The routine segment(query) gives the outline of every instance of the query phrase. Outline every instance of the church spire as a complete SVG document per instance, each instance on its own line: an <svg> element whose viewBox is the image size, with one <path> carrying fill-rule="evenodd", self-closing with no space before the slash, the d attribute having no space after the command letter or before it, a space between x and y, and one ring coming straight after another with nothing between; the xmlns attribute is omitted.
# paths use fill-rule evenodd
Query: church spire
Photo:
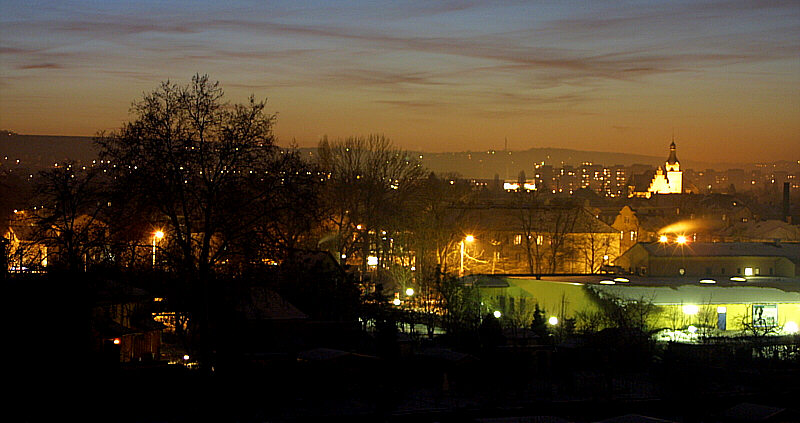
<svg viewBox="0 0 800 423"><path fill-rule="evenodd" d="M679 162L676 156L676 146L674 141L674 137L673 135L673 139L670 145L670 152L669 156L667 160L667 164L672 165L673 165Z"/></svg>

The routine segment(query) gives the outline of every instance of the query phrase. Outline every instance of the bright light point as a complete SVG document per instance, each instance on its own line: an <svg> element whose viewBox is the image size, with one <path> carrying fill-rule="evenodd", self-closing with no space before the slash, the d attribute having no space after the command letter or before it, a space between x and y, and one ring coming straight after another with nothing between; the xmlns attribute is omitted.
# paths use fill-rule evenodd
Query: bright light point
<svg viewBox="0 0 800 423"><path fill-rule="evenodd" d="M165 234L164 233L163 231L159 230L154 232L154 237L159 240L163 238Z"/></svg>
<svg viewBox="0 0 800 423"><path fill-rule="evenodd" d="M401 300L399 298L395 298L392 302L395 306L399 306L401 304Z"/></svg>
<svg viewBox="0 0 800 423"><path fill-rule="evenodd" d="M684 244L687 242L687 238L684 236L682 235L677 237L676 242L679 244Z"/></svg>
<svg viewBox="0 0 800 423"><path fill-rule="evenodd" d="M500 318L502 315L502 313L500 311L496 310L493 312L493 316L496 318Z"/></svg>
<svg viewBox="0 0 800 423"><path fill-rule="evenodd" d="M556 316L552 316L548 319L548 323L553 326L557 325L558 323L558 319Z"/></svg>
<svg viewBox="0 0 800 423"><path fill-rule="evenodd" d="M598 283L608 285L612 285L616 283L612 280L602 280Z"/></svg>
<svg viewBox="0 0 800 423"><path fill-rule="evenodd" d="M716 282L715 280L711 279L703 279L699 281L699 283L704 284L715 284Z"/></svg>
<svg viewBox="0 0 800 423"><path fill-rule="evenodd" d="M693 325L689 325L687 329L690 333L696 333L697 331L697 327Z"/></svg>
<svg viewBox="0 0 800 423"><path fill-rule="evenodd" d="M697 314L699 310L697 305L684 305L682 308L684 313L688 315L693 315Z"/></svg>
<svg viewBox="0 0 800 423"><path fill-rule="evenodd" d="M347 257L347 255L345 254L341 254L341 259L346 259Z"/></svg>
<svg viewBox="0 0 800 423"><path fill-rule="evenodd" d="M474 240L474 236L472 235L468 235L465 237L465 241L469 243L473 242Z"/></svg>
<svg viewBox="0 0 800 423"><path fill-rule="evenodd" d="M367 259L367 265L370 266L377 266L378 264L378 257L374 256L368 256Z"/></svg>
<svg viewBox="0 0 800 423"><path fill-rule="evenodd" d="M668 237L665 235L661 235L659 238L659 242L664 243L668 242Z"/></svg>
<svg viewBox="0 0 800 423"><path fill-rule="evenodd" d="M361 230L363 228L361 224L358 224L356 227L357 230Z"/></svg>
<svg viewBox="0 0 800 423"><path fill-rule="evenodd" d="M793 321L789 321L784 324L783 329L784 332L792 334L798 333L798 324Z"/></svg>
<svg viewBox="0 0 800 423"><path fill-rule="evenodd" d="M717 313L722 314L727 312L727 307L723 306L718 306L717 309Z"/></svg>
<svg viewBox="0 0 800 423"><path fill-rule="evenodd" d="M414 295L414 291L415 292L413 288L407 288L405 292L407 296L411 296Z"/></svg>
<svg viewBox="0 0 800 423"><path fill-rule="evenodd" d="M115 345L119 345L121 342L120 338L114 338L113 340L113 344Z"/></svg>
<svg viewBox="0 0 800 423"><path fill-rule="evenodd" d="M730 278L731 281L742 282L746 282L746 278L742 277L735 276Z"/></svg>
<svg viewBox="0 0 800 423"><path fill-rule="evenodd" d="M614 282L622 282L624 283L629 282L629 279L621 277L614 279Z"/></svg>
<svg viewBox="0 0 800 423"><path fill-rule="evenodd" d="M189 360L190 356L188 355L183 355L183 359L185 360Z"/></svg>

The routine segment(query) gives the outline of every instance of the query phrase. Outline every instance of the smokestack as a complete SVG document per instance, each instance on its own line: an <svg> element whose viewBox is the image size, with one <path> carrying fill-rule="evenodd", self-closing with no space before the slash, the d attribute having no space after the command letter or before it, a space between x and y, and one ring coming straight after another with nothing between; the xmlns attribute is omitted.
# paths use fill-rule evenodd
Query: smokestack
<svg viewBox="0 0 800 423"><path fill-rule="evenodd" d="M783 191L783 213L784 219L787 223L791 223L790 220L790 182L784 182Z"/></svg>

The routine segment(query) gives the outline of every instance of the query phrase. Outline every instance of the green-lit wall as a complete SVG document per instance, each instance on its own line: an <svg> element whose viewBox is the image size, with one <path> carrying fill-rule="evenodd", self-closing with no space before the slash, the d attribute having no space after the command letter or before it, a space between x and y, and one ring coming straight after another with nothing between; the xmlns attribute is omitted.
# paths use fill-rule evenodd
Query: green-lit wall
<svg viewBox="0 0 800 423"><path fill-rule="evenodd" d="M598 309L591 295L587 292L583 284L557 281L536 280L535 278L513 277L504 279L508 283L509 287L492 287L480 288L482 300L486 309L500 311L506 316L519 315L521 307L531 311L536 303L544 310L547 317L554 316L561 318L575 318L578 311L590 312ZM775 305L777 309L777 324L782 326L788 322L800 323L800 302L760 301L749 301L745 298L737 302L716 302L712 300L694 302L671 299L669 303L659 302L657 297L652 301L660 307L659 313L651 323L653 328L675 329L684 329L691 325L702 327L717 327L719 323L718 307L724 307L724 322L727 331L738 331L743 329L743 322L752 316L754 305ZM696 306L698 312L691 314L693 308L683 306ZM654 289L671 289L666 286Z"/></svg>

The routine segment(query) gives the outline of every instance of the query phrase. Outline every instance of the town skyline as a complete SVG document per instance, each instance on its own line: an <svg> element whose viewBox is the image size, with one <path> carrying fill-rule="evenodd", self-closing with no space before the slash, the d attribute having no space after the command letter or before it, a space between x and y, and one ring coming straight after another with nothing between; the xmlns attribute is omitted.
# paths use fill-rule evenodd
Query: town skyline
<svg viewBox="0 0 800 423"><path fill-rule="evenodd" d="M712 157L721 162L791 160L800 157L800 94L800 63L797 59L799 6L793 2L761 4L739 2L595 4L585 8L572 4L548 5L478 2L400 7L389 4L286 4L225 6L139 3L134 5L78 3L65 6L55 3L34 6L4 1L0 32L0 126L20 133L89 136L119 127L127 118L131 102L166 79L182 84L199 72L219 81L232 101L268 98L267 110L279 113L274 130L282 146L294 141L301 147L314 147L325 134L334 139L380 132L404 149L435 152L495 149L563 148L660 156L673 135L685 157Z"/></svg>

